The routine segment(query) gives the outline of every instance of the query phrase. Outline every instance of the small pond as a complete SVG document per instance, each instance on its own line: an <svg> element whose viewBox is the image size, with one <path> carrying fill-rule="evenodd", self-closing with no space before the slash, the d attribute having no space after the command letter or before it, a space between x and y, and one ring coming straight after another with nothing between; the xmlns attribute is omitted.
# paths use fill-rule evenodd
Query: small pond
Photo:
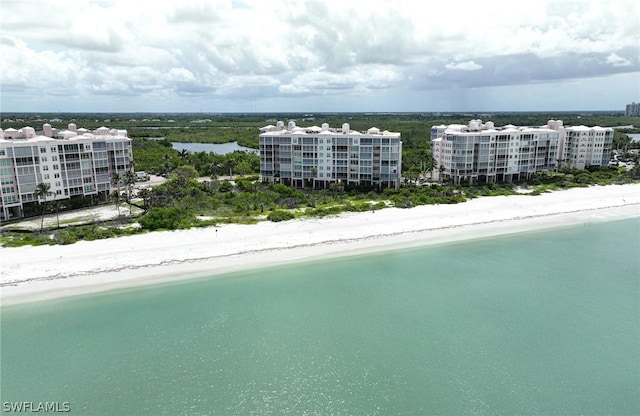
<svg viewBox="0 0 640 416"><path fill-rule="evenodd" d="M632 134L627 134L631 139L634 142L640 142L640 133L636 133Z"/></svg>

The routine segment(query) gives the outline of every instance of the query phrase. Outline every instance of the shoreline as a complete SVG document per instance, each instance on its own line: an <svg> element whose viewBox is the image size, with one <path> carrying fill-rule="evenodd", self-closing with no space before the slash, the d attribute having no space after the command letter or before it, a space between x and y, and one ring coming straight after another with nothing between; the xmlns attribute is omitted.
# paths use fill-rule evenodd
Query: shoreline
<svg viewBox="0 0 640 416"><path fill-rule="evenodd" d="M265 222L253 225L228 224L224 226L175 231L156 232L104 240L84 241L66 246L28 246L16 248L0 248L2 267L0 271L0 305L6 306L43 300L221 275L233 272L341 256L347 256L437 244L450 243L546 229L640 217L640 183L576 188L533 196L523 195L484 197L453 205L428 205L408 209L390 208L373 212L345 213L335 217L295 220L277 223Z"/></svg>

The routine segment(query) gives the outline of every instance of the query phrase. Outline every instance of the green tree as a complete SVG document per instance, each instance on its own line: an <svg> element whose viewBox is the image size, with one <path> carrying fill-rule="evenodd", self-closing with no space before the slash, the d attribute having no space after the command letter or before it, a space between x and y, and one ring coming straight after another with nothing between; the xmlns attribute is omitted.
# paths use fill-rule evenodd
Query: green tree
<svg viewBox="0 0 640 416"><path fill-rule="evenodd" d="M132 198L133 186L134 188L136 178L134 173L131 171L127 171L124 175L122 181L126 188L127 194L127 200L129 207L129 215L133 214L132 213L132 208L131 210L132 202Z"/></svg>
<svg viewBox="0 0 640 416"><path fill-rule="evenodd" d="M171 168L171 162L170 164L171 158L171 156L170 155L165 153L163 156L164 163L163 164L163 173L167 176Z"/></svg>
<svg viewBox="0 0 640 416"><path fill-rule="evenodd" d="M439 171L439 182L443 183L443 176L446 169L444 165L440 165L438 169Z"/></svg>
<svg viewBox="0 0 640 416"><path fill-rule="evenodd" d="M421 170L416 166L412 166L407 172L407 177L409 178L410 182L417 183L419 177L421 173Z"/></svg>
<svg viewBox="0 0 640 416"><path fill-rule="evenodd" d="M182 149L182 150L178 152L178 155L183 162L185 162L188 158L190 154L190 152L186 149Z"/></svg>
<svg viewBox="0 0 640 416"><path fill-rule="evenodd" d="M150 194L150 192L148 188L143 188L139 190L138 194L143 200L143 204L145 207L145 209L148 209L149 200Z"/></svg>
<svg viewBox="0 0 640 416"><path fill-rule="evenodd" d="M47 202L47 197L51 194L50 189L51 185L49 183L39 182L34 193L38 201L42 206L41 223L40 231L42 234L43 228L43 224L44 218Z"/></svg>
<svg viewBox="0 0 640 416"><path fill-rule="evenodd" d="M185 181L189 181L191 179L195 179L199 176L197 170L193 166L187 165L183 165L178 167L171 172L171 179L176 179Z"/></svg>
<svg viewBox="0 0 640 416"><path fill-rule="evenodd" d="M60 208L61 204L60 201L54 200L49 204L55 209L56 214L57 226L58 230L60 228L59 213Z"/></svg>
<svg viewBox="0 0 640 416"><path fill-rule="evenodd" d="M318 172L318 168L316 166L312 166L314 167L311 167L311 172L313 184L313 189L317 188L316 187L316 177Z"/></svg>
<svg viewBox="0 0 640 416"><path fill-rule="evenodd" d="M122 182L122 179L120 175L116 172L117 173L113 173L111 179L112 185L116 186L117 190L115 194L113 193L112 192L111 197L115 202L118 213L118 216L120 216L120 186Z"/></svg>

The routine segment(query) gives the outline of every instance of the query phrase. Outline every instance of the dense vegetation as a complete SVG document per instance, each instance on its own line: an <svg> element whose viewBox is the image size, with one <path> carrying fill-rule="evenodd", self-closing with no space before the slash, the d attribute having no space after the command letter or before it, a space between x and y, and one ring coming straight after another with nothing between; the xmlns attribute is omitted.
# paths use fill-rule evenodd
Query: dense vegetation
<svg viewBox="0 0 640 416"><path fill-rule="evenodd" d="M216 154L212 152L198 152L178 151L172 148L170 142L166 140L133 139L133 149L135 170L144 171L156 174L168 174L180 166L187 165L193 167L199 176L205 176L214 177L226 175L244 175L254 173L259 173L259 158L257 154L248 152L238 151L224 155Z"/></svg>
<svg viewBox="0 0 640 416"><path fill-rule="evenodd" d="M321 217L347 212L373 211L390 207L408 208L428 204L454 204L479 196L511 195L516 193L515 186L531 189L530 195L537 195L546 191L593 185L618 184L640 180L640 168L629 171L613 168L602 168L591 171L576 170L536 175L529 182L516 184L491 184L479 186L471 186L436 184L421 186L411 184L398 189L385 189L381 191L374 188L336 186L326 190L299 190L278 184L267 184L259 182L255 176L236 179L235 183L225 180L198 182L195 178L195 169L185 166L176 169L167 182L141 194L142 202L149 213L137 219L125 219L109 224L83 226L49 230L44 233L5 233L1 240L5 246L17 246L27 244L70 244L81 239L90 240L113 237L157 230L170 230L209 226L225 223L253 223L264 220L284 221L296 218ZM138 227L124 226L122 221L137 222Z"/></svg>

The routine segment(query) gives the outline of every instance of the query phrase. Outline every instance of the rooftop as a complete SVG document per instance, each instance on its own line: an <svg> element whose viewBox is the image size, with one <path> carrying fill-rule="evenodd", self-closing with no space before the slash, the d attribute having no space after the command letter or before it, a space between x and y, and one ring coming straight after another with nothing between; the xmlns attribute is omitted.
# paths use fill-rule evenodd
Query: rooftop
<svg viewBox="0 0 640 416"><path fill-rule="evenodd" d="M348 123L344 123L341 128L331 128L326 122L321 127L315 126L306 127L296 126L295 121L290 121L286 127L283 122L278 121L276 126L270 125L260 128L260 136L303 135L334 135L367 136L377 136L400 137L400 133L396 132L390 132L386 130L382 131L375 127L370 128L366 131L361 131L351 130Z"/></svg>
<svg viewBox="0 0 640 416"><path fill-rule="evenodd" d="M4 130L0 129L0 141L5 143L9 142L13 143L18 142L35 142L49 140L84 140L105 139L103 140L128 138L127 130L110 129L105 127L101 127L93 131L82 128L77 129L75 124L69 124L68 129L64 130L53 129L49 124L44 124L42 132L36 132L34 128L30 127L24 127L18 130L11 128Z"/></svg>

